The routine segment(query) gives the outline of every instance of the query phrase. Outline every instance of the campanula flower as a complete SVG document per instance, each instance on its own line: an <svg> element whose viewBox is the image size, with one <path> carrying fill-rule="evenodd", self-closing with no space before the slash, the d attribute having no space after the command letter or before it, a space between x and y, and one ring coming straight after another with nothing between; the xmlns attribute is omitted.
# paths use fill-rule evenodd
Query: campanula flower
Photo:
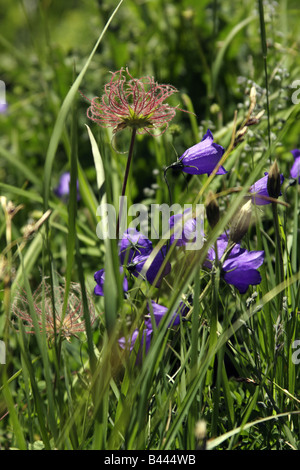
<svg viewBox="0 0 300 470"><path fill-rule="evenodd" d="M199 240L199 248L202 246L204 236L203 223L203 214L201 213L197 214L194 218L191 214L191 209L189 208L182 213L179 213L171 216L169 220L170 231L171 233L170 240L170 244L176 243L177 246L185 246L188 244L194 244L194 247L198 246L194 243Z"/></svg>
<svg viewBox="0 0 300 470"><path fill-rule="evenodd" d="M174 86L156 83L153 77L148 76L136 79L131 76L127 67L125 71L122 67L119 71L112 73L110 82L105 85L103 95L89 100L91 104L87 111L87 117L102 127L113 127L113 134L127 127L135 129L138 134L151 134L152 129L161 128L161 135L167 128L169 123L174 117L176 113L176 108L171 106L164 101L178 91Z"/></svg>
<svg viewBox="0 0 300 470"><path fill-rule="evenodd" d="M295 149L290 152L292 153L294 158L294 162L292 167L290 171L290 174L291 178L296 179L297 179L299 184L300 184L300 151L299 149Z"/></svg>
<svg viewBox="0 0 300 470"><path fill-rule="evenodd" d="M156 327L158 327L161 321L168 311L168 308L158 304L151 299L151 307L148 303L148 308L149 314L145 318L143 330L135 329L130 338L128 342L125 337L121 337L118 341L119 345L122 349L128 348L131 353L138 338L140 342L139 348L137 352L137 357L136 362L139 363L141 362L143 356L147 354L151 345L151 341L153 332L152 315L155 322ZM185 317L189 310L189 307L185 303L181 301L178 307L172 316L172 318L167 328L179 325L180 321Z"/></svg>
<svg viewBox="0 0 300 470"><path fill-rule="evenodd" d="M158 327L161 321L168 311L168 308L157 303L152 300L151 303L151 308L148 304L149 317L145 319L145 326L149 329L153 329L152 322L152 315L154 319L156 327ZM181 319L185 317L189 310L189 307L185 303L181 301L179 306L173 314L170 322L168 327L175 326L179 325Z"/></svg>
<svg viewBox="0 0 300 470"><path fill-rule="evenodd" d="M184 224L184 215L191 211L187 210L183 214L179 213L171 216L169 220L169 225L172 233L170 239L170 243L172 244L176 241L176 246L183 246L187 243L192 242L195 240L197 225L196 219L192 217L188 218Z"/></svg>
<svg viewBox="0 0 300 470"><path fill-rule="evenodd" d="M242 294L246 292L250 285L258 285L261 281L261 276L258 269L262 264L264 260L264 251L248 251L244 249L237 243L229 253L223 262L221 274L223 279L229 284L234 285L239 291ZM221 235L217 241L218 259L221 260L228 245L228 239L226 234ZM215 259L215 250L213 246L208 252L207 259L204 264L206 267L211 268L212 264Z"/></svg>
<svg viewBox="0 0 300 470"><path fill-rule="evenodd" d="M151 284L153 284L158 273L166 256L166 246L163 246L156 255L145 273L143 271L144 266L153 250L152 242L144 235L135 229L130 227L124 234L119 243L119 255L122 263L133 276L137 277L142 276ZM171 270L171 266L169 262L167 262L163 272L156 284L156 288L160 286L163 277L167 275Z"/></svg>
<svg viewBox="0 0 300 470"><path fill-rule="evenodd" d="M123 235L121 240L119 242L119 254L122 264L127 263L127 264L131 263L134 257L140 255L149 255L153 249L151 241L143 234L130 226Z"/></svg>
<svg viewBox="0 0 300 470"><path fill-rule="evenodd" d="M221 159L225 150L221 145L214 143L212 132L208 129L202 140L195 145L187 149L180 158L179 160L168 167L176 170L180 170L188 174L197 175L206 174L210 175ZM228 173L222 165L215 174L220 175Z"/></svg>
<svg viewBox="0 0 300 470"><path fill-rule="evenodd" d="M260 179L253 184L250 188L249 192L252 194L251 199L254 204L259 205L266 205L271 203L270 196L268 190L268 172L263 173L265 176ZM280 185L282 185L284 178L283 174L280 174Z"/></svg>
<svg viewBox="0 0 300 470"><path fill-rule="evenodd" d="M94 294L100 296L104 296L104 289L105 273L104 269L101 269L94 274L94 278L96 282L96 285L94 289ZM123 288L124 292L128 292L128 281L126 277L124 275L123 282ZM120 272L122 275L123 271L123 269L121 266L120 268Z"/></svg>
<svg viewBox="0 0 300 470"><path fill-rule="evenodd" d="M143 254L132 257L131 263L126 266L130 273L137 277L142 277L148 281L152 285L154 285L155 279L158 274L165 259L167 252L167 247L163 246L157 253L150 265L144 273L144 266L148 259L151 254ZM160 287L163 277L167 276L171 270L171 264L167 261L163 271L161 275L157 281L154 287Z"/></svg>
<svg viewBox="0 0 300 470"><path fill-rule="evenodd" d="M151 339L153 331L150 329L144 328L141 333L139 329L135 329L130 338L121 337L118 341L119 346L123 349L129 349L130 353L132 352L138 339L140 341L139 346L137 353L136 362L137 364L141 363L143 357L148 353L151 343Z"/></svg>

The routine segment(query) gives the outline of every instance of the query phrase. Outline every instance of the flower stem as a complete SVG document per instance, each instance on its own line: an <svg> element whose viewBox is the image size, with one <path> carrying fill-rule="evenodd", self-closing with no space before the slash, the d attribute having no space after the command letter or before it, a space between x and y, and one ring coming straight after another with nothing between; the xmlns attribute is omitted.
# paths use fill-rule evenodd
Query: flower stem
<svg viewBox="0 0 300 470"><path fill-rule="evenodd" d="M132 132L131 139L128 156L125 172L122 189L121 199L118 217L117 224L117 239L119 238L119 234L120 222L122 217L123 199L124 195L125 197L127 183L128 179L131 162L133 154L133 150L135 139L136 133L136 129L134 128L133 127Z"/></svg>
<svg viewBox="0 0 300 470"><path fill-rule="evenodd" d="M276 267L276 272L277 282L281 284L284 280L284 269L283 265L282 246L281 240L279 223L278 216L277 205L276 203L272 203L272 207L274 223L275 236L277 249L278 249L276 259L277 266ZM282 305L283 291L281 291L279 298L279 311L281 311L282 307Z"/></svg>

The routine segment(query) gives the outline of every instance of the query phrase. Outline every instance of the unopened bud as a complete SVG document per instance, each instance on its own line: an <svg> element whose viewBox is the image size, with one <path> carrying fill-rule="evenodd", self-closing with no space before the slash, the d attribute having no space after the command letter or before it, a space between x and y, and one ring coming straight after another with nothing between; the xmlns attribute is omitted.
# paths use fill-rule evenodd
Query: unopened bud
<svg viewBox="0 0 300 470"><path fill-rule="evenodd" d="M202 419L198 421L197 422L195 426L195 435L198 440L204 440L206 437L207 428L205 420Z"/></svg>
<svg viewBox="0 0 300 470"><path fill-rule="evenodd" d="M244 236L247 232L250 225L251 220L252 210L251 199L245 204L243 205L233 220L231 226L229 238L235 243L238 243Z"/></svg>
<svg viewBox="0 0 300 470"><path fill-rule="evenodd" d="M267 184L267 188L269 196L276 199L280 196L281 192L280 190L281 184L281 178L278 165L276 160L275 160L269 171L268 176Z"/></svg>
<svg viewBox="0 0 300 470"><path fill-rule="evenodd" d="M219 219L219 206L213 191L209 191L206 201L206 212L207 218L209 223L212 228L218 223Z"/></svg>

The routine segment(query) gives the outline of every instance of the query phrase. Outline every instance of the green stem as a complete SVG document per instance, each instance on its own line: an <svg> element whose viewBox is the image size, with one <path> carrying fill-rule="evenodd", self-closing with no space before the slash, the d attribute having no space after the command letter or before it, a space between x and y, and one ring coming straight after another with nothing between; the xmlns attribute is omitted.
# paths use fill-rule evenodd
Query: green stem
<svg viewBox="0 0 300 470"><path fill-rule="evenodd" d="M276 255L276 279L278 284L282 283L284 280L284 271L282 251L282 245L281 240L279 223L277 205L276 203L272 203L272 207L274 223L275 237L277 250ZM284 292L282 289L279 296L279 312L281 311L282 307L282 300Z"/></svg>
<svg viewBox="0 0 300 470"><path fill-rule="evenodd" d="M128 182L129 172L133 154L133 150L136 134L136 129L134 128L133 127L132 132L131 139L128 156L125 172L122 189L121 199L118 218L117 223L117 239L119 238L119 234L120 222L122 217L123 201L123 197L125 196L127 183Z"/></svg>
<svg viewBox="0 0 300 470"><path fill-rule="evenodd" d="M268 130L268 139L269 149L271 146L271 137L270 120L269 97L268 75L267 64L267 48L266 31L265 26L264 13L263 0L258 0L259 13L260 19L260 27L261 37L262 51L264 66L265 83L266 93L266 99Z"/></svg>

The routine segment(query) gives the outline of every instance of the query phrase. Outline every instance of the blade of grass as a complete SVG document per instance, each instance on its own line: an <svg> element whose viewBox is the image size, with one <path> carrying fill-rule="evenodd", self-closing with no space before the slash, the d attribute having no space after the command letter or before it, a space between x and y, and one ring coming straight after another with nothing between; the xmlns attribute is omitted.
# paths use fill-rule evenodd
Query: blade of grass
<svg viewBox="0 0 300 470"><path fill-rule="evenodd" d="M285 417L297 414L300 414L299 410L294 412L287 412L274 415L263 418L261 418L246 424L243 426L238 427L222 435L207 442L206 450L211 450L215 448L225 441L226 440L237 434L238 434L242 431L248 430L252 427L271 420Z"/></svg>

